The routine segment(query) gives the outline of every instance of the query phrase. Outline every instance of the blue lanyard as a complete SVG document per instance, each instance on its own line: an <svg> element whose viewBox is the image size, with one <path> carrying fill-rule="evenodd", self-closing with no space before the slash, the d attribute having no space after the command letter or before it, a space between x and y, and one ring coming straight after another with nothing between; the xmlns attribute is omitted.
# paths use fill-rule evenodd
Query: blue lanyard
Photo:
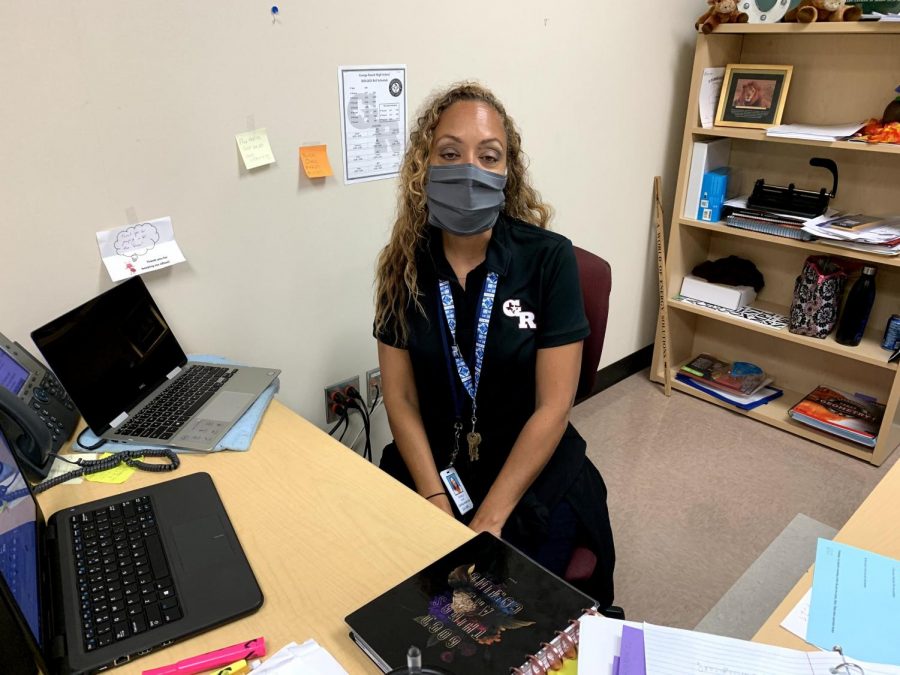
<svg viewBox="0 0 900 675"><path fill-rule="evenodd" d="M452 341L452 347L448 348L444 338L445 352L448 352L448 371L452 374L449 361L454 361L460 382L472 401L472 430L468 436L470 445L470 456L475 450L474 457L477 458L477 447L481 437L475 431L477 404L476 402L490 322L498 281L498 274L490 271L486 276L481 293L480 306L476 327L474 372L465 361L456 339L456 331L457 321L450 283L444 279L439 282L439 292L443 310ZM462 412L455 385L452 390L457 419L456 432L457 441L461 427L459 420ZM451 465L455 459L457 447L451 459Z"/></svg>

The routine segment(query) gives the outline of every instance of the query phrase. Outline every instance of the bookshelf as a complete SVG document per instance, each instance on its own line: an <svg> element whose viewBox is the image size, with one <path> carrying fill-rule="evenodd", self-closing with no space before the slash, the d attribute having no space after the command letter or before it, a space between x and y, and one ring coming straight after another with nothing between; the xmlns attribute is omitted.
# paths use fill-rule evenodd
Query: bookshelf
<svg viewBox="0 0 900 675"><path fill-rule="evenodd" d="M831 187L828 172L807 165L811 156L829 157L839 164L840 184L832 206L842 211L881 214L900 213L900 146L767 138L764 130L716 127L706 130L699 126L698 101L703 68L738 63L794 65L782 123L830 124L879 116L900 80L900 24L858 23L819 24L725 25L708 35L697 36L673 215L666 254L669 363L674 389L879 466L900 443L900 368L886 361L890 353L879 346L888 316L900 312L900 259L840 248L818 241L806 242L758 233L682 216L693 142L721 136L732 139L730 194L749 194L757 177L782 186L792 182L803 188ZM793 334L682 301L677 297L683 276L704 260L736 255L753 260L767 282L752 306L787 316L796 279L807 256L821 253L839 258L851 272L850 283L864 263L877 266L877 293L866 336L857 348L838 344L832 335L823 340ZM874 450L792 421L786 411L821 383L850 392L863 392L886 404L886 412ZM755 362L772 374L785 396L746 413L674 380L674 372L682 364L704 351L725 359ZM664 381L660 341L656 342L650 376L656 382Z"/></svg>

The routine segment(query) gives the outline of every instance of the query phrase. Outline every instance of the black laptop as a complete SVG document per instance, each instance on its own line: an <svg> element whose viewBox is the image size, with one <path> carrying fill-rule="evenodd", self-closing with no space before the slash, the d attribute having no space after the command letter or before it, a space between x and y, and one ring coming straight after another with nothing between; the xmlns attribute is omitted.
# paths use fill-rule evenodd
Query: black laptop
<svg viewBox="0 0 900 675"><path fill-rule="evenodd" d="M103 439L127 443L163 445L202 451L211 450L279 374L279 369L244 366L227 366L217 363L188 362L184 352L141 278L132 277L32 332L31 337L93 432Z"/></svg>
<svg viewBox="0 0 900 675"><path fill-rule="evenodd" d="M209 474L197 473L59 511L46 521L4 436L0 432L0 631L3 657L0 670L7 675L34 673L37 666L45 673L92 673L119 664L251 613L261 606L264 598Z"/></svg>

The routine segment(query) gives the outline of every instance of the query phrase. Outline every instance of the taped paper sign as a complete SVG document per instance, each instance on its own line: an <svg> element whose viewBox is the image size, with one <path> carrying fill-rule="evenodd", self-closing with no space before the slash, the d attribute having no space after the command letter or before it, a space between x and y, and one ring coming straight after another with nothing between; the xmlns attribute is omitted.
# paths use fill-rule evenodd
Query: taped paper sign
<svg viewBox="0 0 900 675"><path fill-rule="evenodd" d="M171 218L165 217L145 222L138 223L96 233L100 255L113 282L120 281L134 275L171 266L186 260L175 239Z"/></svg>

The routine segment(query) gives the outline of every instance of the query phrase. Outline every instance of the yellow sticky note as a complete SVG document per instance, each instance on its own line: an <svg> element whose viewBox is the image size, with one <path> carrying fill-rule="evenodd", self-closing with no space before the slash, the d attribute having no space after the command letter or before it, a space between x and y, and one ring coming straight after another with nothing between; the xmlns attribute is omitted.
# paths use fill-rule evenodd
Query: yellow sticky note
<svg viewBox="0 0 900 675"><path fill-rule="evenodd" d="M266 129L262 128L251 131L240 133L235 136L246 170L249 170L275 162L275 158L270 145Z"/></svg>
<svg viewBox="0 0 900 675"><path fill-rule="evenodd" d="M307 177L312 178L320 178L334 175L333 174L328 157L326 145L316 145L314 146L303 146L299 148L300 159Z"/></svg>
<svg viewBox="0 0 900 675"><path fill-rule="evenodd" d="M93 474L85 475L84 478L89 481L111 484L119 484L124 482L137 470L123 462L116 467L100 472ZM111 453L105 453L100 458L110 457Z"/></svg>

